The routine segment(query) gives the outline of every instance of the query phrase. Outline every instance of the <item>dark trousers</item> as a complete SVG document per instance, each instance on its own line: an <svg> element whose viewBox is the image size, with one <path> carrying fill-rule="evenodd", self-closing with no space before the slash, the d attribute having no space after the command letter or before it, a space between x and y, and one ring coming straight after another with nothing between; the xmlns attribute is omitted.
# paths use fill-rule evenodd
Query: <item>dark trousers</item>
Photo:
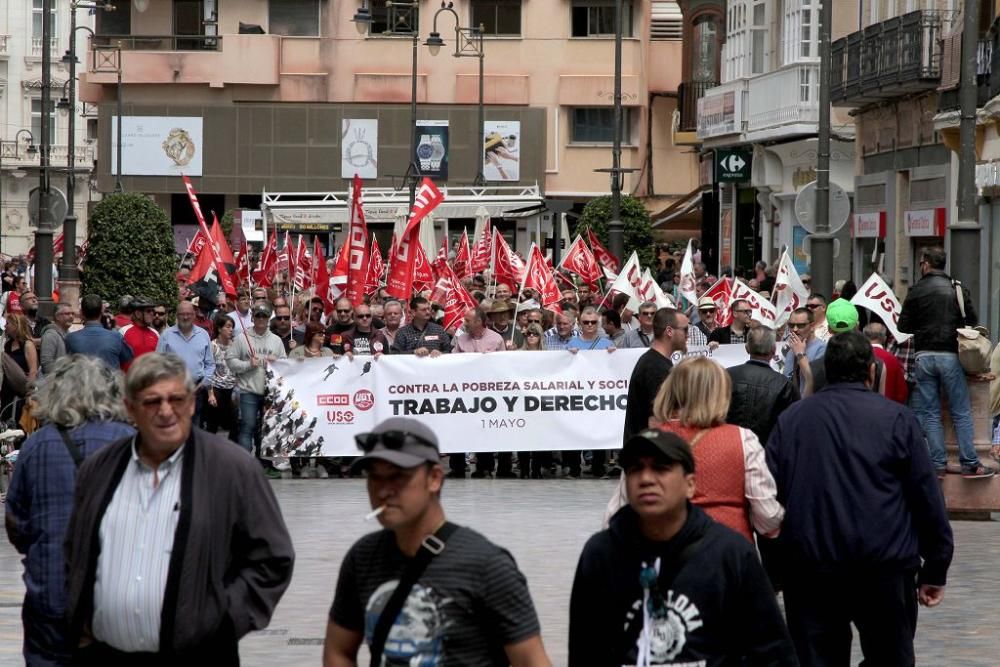
<svg viewBox="0 0 1000 667"><path fill-rule="evenodd" d="M581 450L563 450L561 454L562 456L562 465L568 469L568 474L577 477L579 477L581 473Z"/></svg>
<svg viewBox="0 0 1000 667"><path fill-rule="evenodd" d="M513 452L480 452L476 454L477 460L476 467L477 472L482 472L493 473L496 465L496 474L503 476L508 476L512 474L513 466Z"/></svg>
<svg viewBox="0 0 1000 667"><path fill-rule="evenodd" d="M449 455L449 466L450 472L457 474L464 474L466 470L465 453L453 453Z"/></svg>
<svg viewBox="0 0 1000 667"><path fill-rule="evenodd" d="M916 580L914 571L882 570L832 576L814 573L787 573L784 584L784 598L788 627L802 667L847 667L850 663L852 637L851 622L857 627L864 659L861 667L910 667L916 663L913 644L917 620Z"/></svg>
<svg viewBox="0 0 1000 667"><path fill-rule="evenodd" d="M592 458L591 460L592 470L591 474L595 477L600 478L606 473L607 450L601 449L596 449L592 451Z"/></svg>
<svg viewBox="0 0 1000 667"><path fill-rule="evenodd" d="M120 651L100 642L96 642L77 650L75 667L174 667L186 665L190 667L210 666L215 667L239 667L238 641L235 637L230 622L225 622L223 629L197 646L191 647L179 652L165 653L129 653Z"/></svg>
<svg viewBox="0 0 1000 667"><path fill-rule="evenodd" d="M552 451L524 451L518 453L518 459L521 478L527 478L530 476L534 478L541 478L543 474L548 474L552 463Z"/></svg>
<svg viewBox="0 0 1000 667"><path fill-rule="evenodd" d="M238 439L237 418L236 406L233 402L233 389L214 388L217 406L213 407L209 404L206 397L202 413L202 422L204 430L215 434L220 430L235 443Z"/></svg>
<svg viewBox="0 0 1000 667"><path fill-rule="evenodd" d="M38 611L26 600L22 607L23 635L23 653L27 667L63 667L73 665L72 656L66 645L67 623L63 617L50 617Z"/></svg>

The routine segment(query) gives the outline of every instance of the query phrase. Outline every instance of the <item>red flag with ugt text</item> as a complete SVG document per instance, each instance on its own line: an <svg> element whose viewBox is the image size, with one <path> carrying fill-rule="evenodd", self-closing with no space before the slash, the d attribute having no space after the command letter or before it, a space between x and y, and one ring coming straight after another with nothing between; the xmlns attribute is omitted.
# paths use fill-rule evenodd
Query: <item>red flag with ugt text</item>
<svg viewBox="0 0 1000 667"><path fill-rule="evenodd" d="M493 249L492 242L492 229L490 219L486 219L485 223L480 237L473 246L471 250L471 255L468 266L467 274L476 274L486 270L490 267Z"/></svg>
<svg viewBox="0 0 1000 667"><path fill-rule="evenodd" d="M296 254L296 260L294 276L294 285L297 290L304 290L309 289L312 285L311 279L312 271L312 257L309 251L302 235L300 233Z"/></svg>
<svg viewBox="0 0 1000 667"><path fill-rule="evenodd" d="M249 288L250 275L249 258L249 251L247 239L244 237L240 250L236 259L236 269L233 276L235 284L238 286L244 285Z"/></svg>
<svg viewBox="0 0 1000 667"><path fill-rule="evenodd" d="M467 230L463 229L455 259L454 260L452 266L454 272L457 277L462 280L469 276L469 269L471 257L471 251L468 238Z"/></svg>
<svg viewBox="0 0 1000 667"><path fill-rule="evenodd" d="M318 238L314 238L314 261L316 265L316 270L314 276L314 280L315 294L323 300L325 313L332 311L334 306L333 302L330 298L330 278L327 268L322 246Z"/></svg>
<svg viewBox="0 0 1000 667"><path fill-rule="evenodd" d="M376 293L380 287L385 270L380 248L376 237L372 234L368 271L365 286L365 295L370 296Z"/></svg>
<svg viewBox="0 0 1000 667"><path fill-rule="evenodd" d="M569 250L561 262L560 267L577 275L595 292L598 288L598 281L602 275L597 262L593 254L584 242L581 236L577 235Z"/></svg>
<svg viewBox="0 0 1000 667"><path fill-rule="evenodd" d="M450 332L460 326L466 313L477 306L476 302L462 285L460 280L451 268L446 265L442 269L431 296L431 301L442 306L445 313L442 325Z"/></svg>
<svg viewBox="0 0 1000 667"><path fill-rule="evenodd" d="M505 283L509 286L520 284L524 277L525 266L522 260L513 253L498 229L494 229L493 245L493 267L494 277L497 283Z"/></svg>
<svg viewBox="0 0 1000 667"><path fill-rule="evenodd" d="M362 198L362 183L359 175L355 174L352 187L352 196L349 233L347 241L348 247L348 279L345 297L349 299L355 307L363 303L368 275L369 257L368 232L363 209Z"/></svg>
<svg viewBox="0 0 1000 667"><path fill-rule="evenodd" d="M413 290L417 292L433 289L435 282L435 278L434 273L418 238L414 240L413 251L414 258L413 283Z"/></svg>
<svg viewBox="0 0 1000 667"><path fill-rule="evenodd" d="M597 237L592 228L587 227L588 241L591 247L594 256L598 262L616 274L620 272L620 264L617 258L603 245Z"/></svg>
<svg viewBox="0 0 1000 667"><path fill-rule="evenodd" d="M730 308L730 304L733 292L733 285L731 279L727 277L723 277L702 294L702 298L706 296L712 298L716 305L717 311L716 320L719 326L729 326L732 322L732 316Z"/></svg>
<svg viewBox="0 0 1000 667"><path fill-rule="evenodd" d="M277 239L276 232L273 228L267 243L263 249L252 275L253 280L258 286L265 287L270 287L273 283L277 265Z"/></svg>
<svg viewBox="0 0 1000 667"><path fill-rule="evenodd" d="M419 223L444 200L444 195L433 183L430 179L425 177L418 190L402 237L398 239L396 248L393 254L386 285L388 294L399 299L408 300L412 295L414 287L417 259L415 250L424 251L419 243ZM433 289L433 278L430 274L429 264L424 254L423 262L427 267L427 275L431 281L429 285L421 289Z"/></svg>
<svg viewBox="0 0 1000 667"><path fill-rule="evenodd" d="M552 273L547 264L544 257L536 244L532 244L529 254L521 290L532 289L539 295L539 302L543 308L561 312L558 304L561 298L561 294Z"/></svg>

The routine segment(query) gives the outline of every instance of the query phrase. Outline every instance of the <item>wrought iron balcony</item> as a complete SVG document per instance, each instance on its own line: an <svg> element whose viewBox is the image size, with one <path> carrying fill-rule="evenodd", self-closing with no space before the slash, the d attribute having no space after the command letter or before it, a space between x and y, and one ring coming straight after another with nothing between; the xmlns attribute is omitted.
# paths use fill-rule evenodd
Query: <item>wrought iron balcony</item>
<svg viewBox="0 0 1000 667"><path fill-rule="evenodd" d="M113 35L99 34L92 38L92 47L113 47L126 51L180 51L221 50L222 37L214 35Z"/></svg>
<svg viewBox="0 0 1000 667"><path fill-rule="evenodd" d="M698 100L704 97L706 91L719 85L718 81L707 82L703 81L684 81L678 87L680 116L679 131L684 132L697 132L697 120Z"/></svg>
<svg viewBox="0 0 1000 667"><path fill-rule="evenodd" d="M951 23L954 11L920 10L874 24L832 43L831 99L834 105L858 107L907 94L936 88L941 81L942 41L945 28Z"/></svg>

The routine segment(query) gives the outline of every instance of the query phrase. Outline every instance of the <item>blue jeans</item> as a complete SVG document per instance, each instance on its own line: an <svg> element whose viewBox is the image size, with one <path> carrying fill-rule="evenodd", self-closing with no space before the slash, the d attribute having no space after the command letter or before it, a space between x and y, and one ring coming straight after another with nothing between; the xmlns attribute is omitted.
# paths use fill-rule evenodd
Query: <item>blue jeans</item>
<svg viewBox="0 0 1000 667"><path fill-rule="evenodd" d="M922 353L915 360L917 380L912 408L919 420L927 440L931 458L935 468L944 469L947 462L942 421L942 408L940 398L942 388L946 394L954 428L958 441L960 463L964 466L974 466L980 463L973 444L974 430L971 414L970 399L964 371L956 353Z"/></svg>
<svg viewBox="0 0 1000 667"><path fill-rule="evenodd" d="M239 445L252 454L254 453L254 439L265 396L247 392L240 392L239 434Z"/></svg>

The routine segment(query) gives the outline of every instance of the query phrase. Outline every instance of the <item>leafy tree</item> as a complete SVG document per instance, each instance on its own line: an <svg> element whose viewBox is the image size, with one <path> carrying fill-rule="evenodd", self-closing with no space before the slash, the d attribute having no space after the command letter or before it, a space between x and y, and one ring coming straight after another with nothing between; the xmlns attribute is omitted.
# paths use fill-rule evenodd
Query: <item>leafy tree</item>
<svg viewBox="0 0 1000 667"><path fill-rule="evenodd" d="M176 280L177 261L171 224L164 210L149 198L137 194L121 193L108 195L95 206L89 221L89 244L82 274L82 294L95 293L115 305L122 295L142 296L172 308L176 305L178 295Z"/></svg>
<svg viewBox="0 0 1000 667"><path fill-rule="evenodd" d="M230 241L235 221L234 214L234 209L229 209L224 214L220 220L220 224L222 228L225 237L227 241Z"/></svg>
<svg viewBox="0 0 1000 667"><path fill-rule="evenodd" d="M624 223L624 241L625 257L621 258L622 262L626 261L633 251L637 251L640 264L644 267L648 267L654 271L656 267L655 254L650 217L641 201L628 195L623 195L621 199L620 217ZM586 236L586 228L592 228L602 243L608 248L608 222L611 218L611 196L604 196L593 199L585 206L576 228L576 233Z"/></svg>

